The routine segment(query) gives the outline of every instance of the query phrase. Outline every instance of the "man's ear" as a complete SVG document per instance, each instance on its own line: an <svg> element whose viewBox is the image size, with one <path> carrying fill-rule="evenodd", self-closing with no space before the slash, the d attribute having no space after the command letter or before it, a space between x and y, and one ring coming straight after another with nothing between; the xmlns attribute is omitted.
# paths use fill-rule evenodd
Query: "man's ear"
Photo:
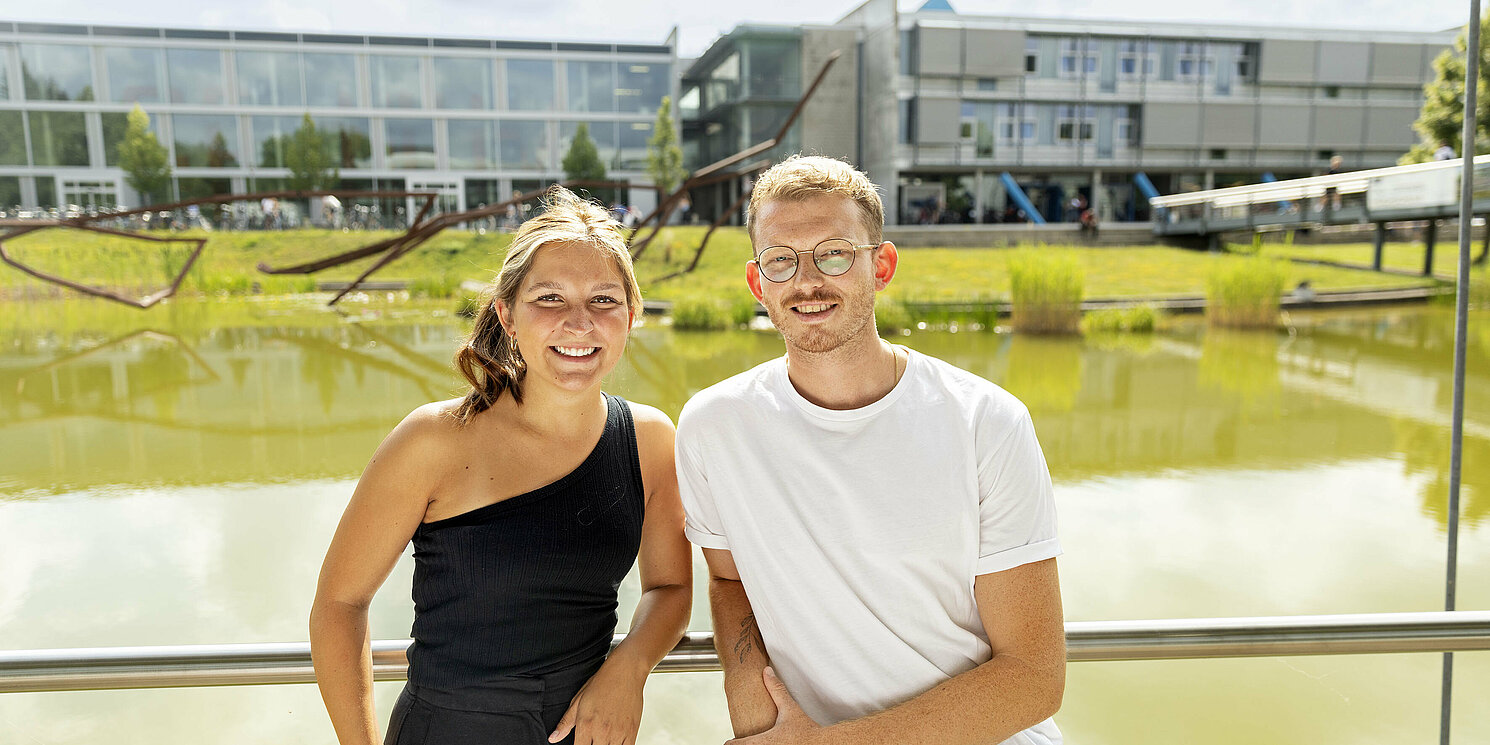
<svg viewBox="0 0 1490 745"><path fill-rule="evenodd" d="M888 241L884 241L879 245L874 254L874 274L876 282L876 291L883 291L889 284L895 274L898 264L898 252L894 244Z"/></svg>
<svg viewBox="0 0 1490 745"><path fill-rule="evenodd" d="M757 301L763 301L763 291L761 283L761 276L756 262L753 258L745 263L747 285Z"/></svg>

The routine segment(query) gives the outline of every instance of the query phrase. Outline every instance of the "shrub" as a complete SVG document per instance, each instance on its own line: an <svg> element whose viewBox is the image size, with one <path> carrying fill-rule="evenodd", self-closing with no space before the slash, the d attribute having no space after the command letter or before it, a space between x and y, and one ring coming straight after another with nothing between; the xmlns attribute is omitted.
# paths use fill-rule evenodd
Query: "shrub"
<svg viewBox="0 0 1490 745"><path fill-rule="evenodd" d="M1210 325L1238 328L1265 328L1274 326L1278 316L1285 275L1283 261L1258 258L1225 262L1213 270L1207 281L1206 319Z"/></svg>
<svg viewBox="0 0 1490 745"><path fill-rule="evenodd" d="M259 293L266 295L276 295L299 294L315 292L317 287L317 281L313 275L267 275L255 281Z"/></svg>
<svg viewBox="0 0 1490 745"><path fill-rule="evenodd" d="M671 309L673 328L681 330L723 330L733 327L736 314L732 311L730 303L724 299L716 297L696 295L689 295L674 300Z"/></svg>
<svg viewBox="0 0 1490 745"><path fill-rule="evenodd" d="M1011 321L1015 330L1036 333L1069 334L1079 332L1081 316L1080 304L1083 296L1083 272L1077 259L1073 253L1051 250L1021 249L1012 253L1007 262L1011 283L1012 316Z"/></svg>
<svg viewBox="0 0 1490 745"><path fill-rule="evenodd" d="M880 334L898 334L912 328L914 324L910 311L902 301L881 295L876 298L875 314L877 328Z"/></svg>
<svg viewBox="0 0 1490 745"><path fill-rule="evenodd" d="M1082 321L1082 330L1086 333L1104 333L1108 334L1131 333L1153 333L1157 324L1159 313L1153 306L1142 304L1124 308L1102 309L1086 314Z"/></svg>
<svg viewBox="0 0 1490 745"><path fill-rule="evenodd" d="M460 288L460 277L449 274L436 277L424 276L411 280L407 283L406 288L411 297L432 298L452 298L456 296Z"/></svg>
<svg viewBox="0 0 1490 745"><path fill-rule="evenodd" d="M729 301L729 316L731 324L735 327L749 325L756 315L759 305L753 296L747 294L732 297Z"/></svg>

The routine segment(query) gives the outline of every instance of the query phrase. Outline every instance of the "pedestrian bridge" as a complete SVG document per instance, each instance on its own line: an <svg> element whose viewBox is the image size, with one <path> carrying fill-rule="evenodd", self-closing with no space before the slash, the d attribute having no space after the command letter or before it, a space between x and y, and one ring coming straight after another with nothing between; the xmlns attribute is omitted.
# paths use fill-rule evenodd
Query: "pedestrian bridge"
<svg viewBox="0 0 1490 745"><path fill-rule="evenodd" d="M1376 228L1374 268L1380 269L1387 224L1425 220L1426 266L1431 266L1437 219L1458 217L1462 159L1431 162L1152 197L1154 234L1175 239L1194 238L1216 248L1221 233L1308 228L1321 226L1373 224ZM1473 215L1490 215L1490 154L1475 157Z"/></svg>

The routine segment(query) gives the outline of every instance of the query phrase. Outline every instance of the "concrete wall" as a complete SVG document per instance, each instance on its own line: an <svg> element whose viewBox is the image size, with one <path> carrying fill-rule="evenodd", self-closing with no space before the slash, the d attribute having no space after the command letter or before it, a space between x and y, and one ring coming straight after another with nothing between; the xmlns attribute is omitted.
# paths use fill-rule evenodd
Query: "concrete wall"
<svg viewBox="0 0 1490 745"><path fill-rule="evenodd" d="M886 220L894 222L897 211L893 206L898 204L898 177L894 157L898 137L899 117L896 83L899 67L899 36L896 0L867 0L842 20L841 24L856 28L859 33L861 58L859 68L861 138L857 164L879 188L886 210Z"/></svg>
<svg viewBox="0 0 1490 745"><path fill-rule="evenodd" d="M835 50L842 53L801 114L799 125L804 151L851 161L855 160L859 154L858 121L859 102L858 87L859 52L857 31L853 29L804 28L801 44L801 58L802 84L804 92Z"/></svg>

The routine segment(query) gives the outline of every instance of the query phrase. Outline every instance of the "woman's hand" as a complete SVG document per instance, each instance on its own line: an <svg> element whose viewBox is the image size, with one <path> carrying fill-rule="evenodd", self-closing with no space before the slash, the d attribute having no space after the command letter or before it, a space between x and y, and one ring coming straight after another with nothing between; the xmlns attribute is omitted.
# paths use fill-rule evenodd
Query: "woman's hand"
<svg viewBox="0 0 1490 745"><path fill-rule="evenodd" d="M549 739L551 743L559 742L572 730L575 734L574 745L635 745L643 706L643 689L647 672L636 674L628 671L613 657L607 661L577 693Z"/></svg>

